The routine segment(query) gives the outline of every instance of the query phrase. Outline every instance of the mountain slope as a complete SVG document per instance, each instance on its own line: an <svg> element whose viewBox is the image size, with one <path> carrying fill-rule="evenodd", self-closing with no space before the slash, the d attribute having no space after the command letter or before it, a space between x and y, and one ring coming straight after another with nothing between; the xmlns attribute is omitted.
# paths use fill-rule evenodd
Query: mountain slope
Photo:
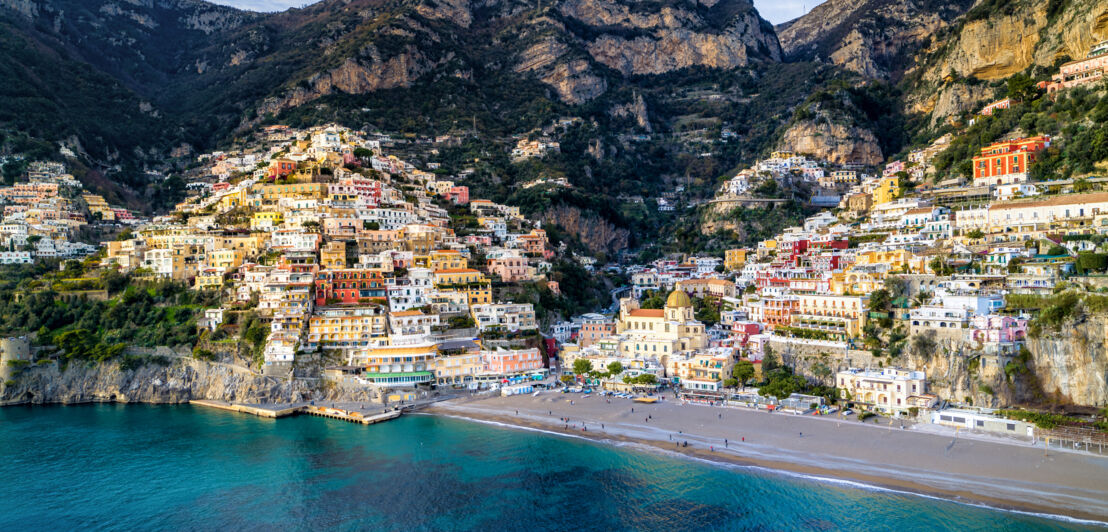
<svg viewBox="0 0 1108 532"><path fill-rule="evenodd" d="M975 109L986 100L1000 95L1004 92L997 83L1016 73L1026 72L1036 79L1047 79L1062 62L1083 57L1094 43L1108 38L1108 4L1100 0L1011 0L1003 2L993 0L979 3L957 24L936 36L933 45L917 58L917 68L906 86L906 99L911 112L929 114L934 124L954 115Z"/></svg>
<svg viewBox="0 0 1108 532"><path fill-rule="evenodd" d="M903 72L910 64L911 57L921 44L926 43L931 35L947 25L974 4L973 0L827 0L803 16L776 27L785 55L793 60L826 60L869 78L884 78Z"/></svg>

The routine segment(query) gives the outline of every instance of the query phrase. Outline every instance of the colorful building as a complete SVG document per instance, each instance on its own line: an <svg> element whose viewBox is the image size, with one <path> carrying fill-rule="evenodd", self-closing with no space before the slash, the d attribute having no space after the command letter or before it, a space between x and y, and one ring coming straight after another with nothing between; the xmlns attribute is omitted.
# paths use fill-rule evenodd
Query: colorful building
<svg viewBox="0 0 1108 532"><path fill-rule="evenodd" d="M1038 153L1050 146L1050 136L1038 136L995 143L991 145L981 148L981 154L973 158L974 181L990 179L1005 175L1026 173L1029 167L1036 159ZM1004 184L1001 180L994 184Z"/></svg>

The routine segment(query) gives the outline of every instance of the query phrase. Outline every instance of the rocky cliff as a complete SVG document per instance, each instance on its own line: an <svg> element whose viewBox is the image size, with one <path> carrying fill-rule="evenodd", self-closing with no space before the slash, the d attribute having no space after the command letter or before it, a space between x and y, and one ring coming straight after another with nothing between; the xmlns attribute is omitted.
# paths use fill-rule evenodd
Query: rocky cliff
<svg viewBox="0 0 1108 532"><path fill-rule="evenodd" d="M837 164L855 162L867 165L877 165L883 161L883 155L877 139L871 131L859 127L832 122L828 120L801 120L796 122L786 130L779 145L780 149L809 155Z"/></svg>
<svg viewBox="0 0 1108 532"><path fill-rule="evenodd" d="M904 70L910 65L909 58L929 37L948 25L973 4L972 0L829 0L818 5L802 17L778 26L778 34L783 50L788 58L795 60L828 60L846 69L871 78L883 78Z"/></svg>
<svg viewBox="0 0 1108 532"><path fill-rule="evenodd" d="M872 357L868 351L850 351L825 347L774 343L773 348L797 373L822 384L830 384L833 372L850 367L876 368L890 366L927 372L929 392L947 401L993 408L1027 406L1044 408L1061 405L1102 407L1108 405L1108 316L1088 316L1068 323L1058 331L1046 332L1040 337L1028 338L1025 351L1003 355L985 352L978 346L968 345L960 340L942 338L926 334L910 338L902 354L896 358Z"/></svg>
<svg viewBox="0 0 1108 532"><path fill-rule="evenodd" d="M695 66L728 69L746 65L753 57L777 61L781 59L781 49L774 31L745 0L725 0L710 3L680 2L662 6L658 11L645 10L636 5L607 0L566 0L559 8L561 14L587 26L599 34L585 38L590 55L597 61L625 75L645 75L660 74Z"/></svg>
<svg viewBox="0 0 1108 532"><path fill-rule="evenodd" d="M246 403L285 403L316 399L339 399L355 401L373 401L365 392L348 393L332 388L314 388L299 381L291 381L261 376L239 367L187 358L174 358L166 365L150 363L134 369L123 369L115 362L92 364L72 363L62 372L55 364L27 367L12 381L0 385L0 404L40 404L55 403L70 404L94 402L153 403L183 403L193 399L204 399Z"/></svg>
<svg viewBox="0 0 1108 532"><path fill-rule="evenodd" d="M1040 337L1030 339L1027 345L1032 356L1027 366L1037 378L1041 390L1048 399L1070 404L1098 406L1108 405L1108 325L1108 316L1091 316L1067 324L1058 331L1046 332Z"/></svg>
<svg viewBox="0 0 1108 532"><path fill-rule="evenodd" d="M984 99L993 97L992 90L974 82L999 80L1029 69L1047 69L1062 60L1082 58L1093 44L1108 37L1108 4L1098 0L1071 0L1061 1L1013 0L998 8L981 5L969 11L962 22L937 38L934 43L918 60L920 81L911 86L909 102L915 111L930 112L936 120L973 109Z"/></svg>

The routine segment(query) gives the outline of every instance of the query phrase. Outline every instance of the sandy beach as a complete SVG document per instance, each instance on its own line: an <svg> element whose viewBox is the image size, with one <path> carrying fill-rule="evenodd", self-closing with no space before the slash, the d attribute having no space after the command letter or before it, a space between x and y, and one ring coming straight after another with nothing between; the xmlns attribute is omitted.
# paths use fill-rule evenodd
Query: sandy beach
<svg viewBox="0 0 1108 532"><path fill-rule="evenodd" d="M627 399L546 392L537 396L525 395L438 403L425 412L540 429L599 440L634 443L723 463L750 465L871 485L1003 508L1108 522L1108 458L1030 446L1029 442L975 434L960 434L930 425L903 428L822 417L767 412L743 408L682 404L669 398L656 404L634 403Z"/></svg>

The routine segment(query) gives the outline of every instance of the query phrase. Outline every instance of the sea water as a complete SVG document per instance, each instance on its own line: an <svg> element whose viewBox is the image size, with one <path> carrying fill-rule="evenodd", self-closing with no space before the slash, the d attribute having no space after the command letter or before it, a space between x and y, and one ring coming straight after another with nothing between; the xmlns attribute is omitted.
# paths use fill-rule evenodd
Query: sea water
<svg viewBox="0 0 1108 532"><path fill-rule="evenodd" d="M864 530L868 531L979 530L1063 530L1093 528L1087 524L991 509L914 495L825 482L754 469L717 466L650 451L442 417L413 414L371 427L311 416L273 420L188 406L91 405L0 408L0 530L332 530L665 530Z"/></svg>

